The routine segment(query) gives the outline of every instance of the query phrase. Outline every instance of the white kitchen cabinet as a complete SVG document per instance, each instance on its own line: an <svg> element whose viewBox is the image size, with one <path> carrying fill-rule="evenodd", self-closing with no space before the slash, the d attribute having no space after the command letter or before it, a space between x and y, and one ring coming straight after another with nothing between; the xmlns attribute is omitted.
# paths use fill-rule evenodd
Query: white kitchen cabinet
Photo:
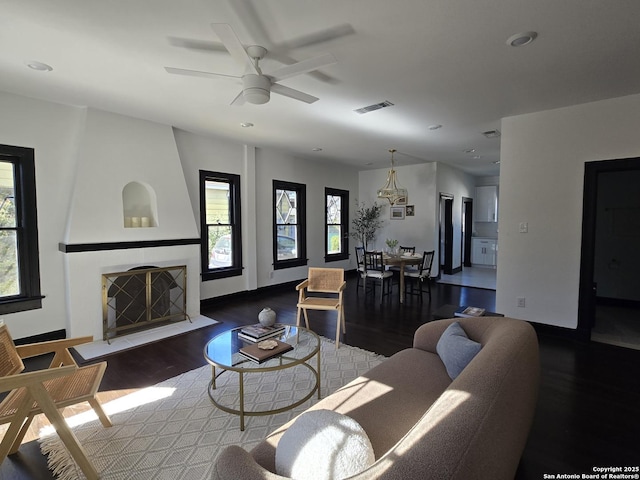
<svg viewBox="0 0 640 480"><path fill-rule="evenodd" d="M497 260L497 240L490 238L472 238L472 256L471 260L473 265L492 266L496 266Z"/></svg>
<svg viewBox="0 0 640 480"><path fill-rule="evenodd" d="M498 188L495 184L489 186L480 186L476 187L476 195L473 206L475 221L480 222L498 222Z"/></svg>

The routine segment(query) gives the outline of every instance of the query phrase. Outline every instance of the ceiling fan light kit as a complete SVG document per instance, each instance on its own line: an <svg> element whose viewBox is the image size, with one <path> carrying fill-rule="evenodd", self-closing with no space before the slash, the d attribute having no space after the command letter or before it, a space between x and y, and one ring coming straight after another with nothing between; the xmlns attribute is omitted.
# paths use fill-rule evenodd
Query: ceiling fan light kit
<svg viewBox="0 0 640 480"><path fill-rule="evenodd" d="M247 74L242 77L243 85L243 95L245 102L253 104L266 104L270 99L270 91L271 83L269 79L263 75Z"/></svg>

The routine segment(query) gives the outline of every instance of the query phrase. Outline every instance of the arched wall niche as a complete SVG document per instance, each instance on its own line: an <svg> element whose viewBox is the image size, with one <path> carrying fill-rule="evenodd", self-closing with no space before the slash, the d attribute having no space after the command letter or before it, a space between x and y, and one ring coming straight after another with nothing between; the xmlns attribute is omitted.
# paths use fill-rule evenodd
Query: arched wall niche
<svg viewBox="0 0 640 480"><path fill-rule="evenodd" d="M158 227L157 208L157 199L155 191L150 185L141 182L133 181L124 186L122 191L123 209L123 220L125 228L139 228Z"/></svg>

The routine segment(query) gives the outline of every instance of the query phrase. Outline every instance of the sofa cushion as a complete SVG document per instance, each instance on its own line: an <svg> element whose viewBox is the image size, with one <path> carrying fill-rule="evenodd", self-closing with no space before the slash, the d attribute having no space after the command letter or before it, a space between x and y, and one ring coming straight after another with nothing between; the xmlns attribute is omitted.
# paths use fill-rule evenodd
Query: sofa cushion
<svg viewBox="0 0 640 480"><path fill-rule="evenodd" d="M359 473L375 462L373 448L363 428L351 417L329 410L315 410L302 413L283 435L276 449L276 471L279 475L299 480L314 479L342 479Z"/></svg>
<svg viewBox="0 0 640 480"><path fill-rule="evenodd" d="M481 344L468 338L464 330L458 322L454 322L447 327L438 341L436 348L438 354L445 365L447 372L452 380L456 378L481 349Z"/></svg>

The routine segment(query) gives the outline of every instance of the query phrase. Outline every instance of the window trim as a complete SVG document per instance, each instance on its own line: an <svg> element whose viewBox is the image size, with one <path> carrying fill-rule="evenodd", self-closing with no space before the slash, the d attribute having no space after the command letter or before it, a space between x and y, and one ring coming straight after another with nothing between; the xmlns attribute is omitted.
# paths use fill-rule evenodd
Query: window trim
<svg viewBox="0 0 640 480"><path fill-rule="evenodd" d="M324 203L325 207L325 223L324 227L325 233L324 237L325 241L324 251L325 253L325 262L329 262L346 260L350 257L348 252L349 244L349 237L348 233L349 217L348 207L349 203L349 191L345 190L328 187L325 187L325 199ZM328 229L329 227L327 211L327 196L337 196L341 197L341 202L340 223L342 234L341 243L342 249L342 253L332 254L328 253L329 249L328 240Z"/></svg>
<svg viewBox="0 0 640 480"><path fill-rule="evenodd" d="M242 255L241 201L241 175L210 171L200 169L199 174L201 241L201 276L203 281L239 276L243 274ZM213 269L209 269L209 258L210 254L209 250L208 227L206 221L206 197L205 193L207 180L228 182L230 193L230 217L233 242L233 259L232 266L228 267L221 267Z"/></svg>
<svg viewBox="0 0 640 480"><path fill-rule="evenodd" d="M273 227L272 235L273 265L274 270L303 266L307 265L308 261L307 256L306 227L306 185L293 182L283 181L273 179L272 201ZM296 191L297 196L296 200L297 226L298 257L293 259L277 260L277 229L276 212L277 190L291 190Z"/></svg>
<svg viewBox="0 0 640 480"><path fill-rule="evenodd" d="M20 278L20 294L0 299L0 314L6 314L42 308L42 300L45 296L41 296L38 235L37 206L35 172L35 152L33 148L4 145L0 145L0 159L14 163L14 182L16 209L16 234L18 249L18 266Z"/></svg>

